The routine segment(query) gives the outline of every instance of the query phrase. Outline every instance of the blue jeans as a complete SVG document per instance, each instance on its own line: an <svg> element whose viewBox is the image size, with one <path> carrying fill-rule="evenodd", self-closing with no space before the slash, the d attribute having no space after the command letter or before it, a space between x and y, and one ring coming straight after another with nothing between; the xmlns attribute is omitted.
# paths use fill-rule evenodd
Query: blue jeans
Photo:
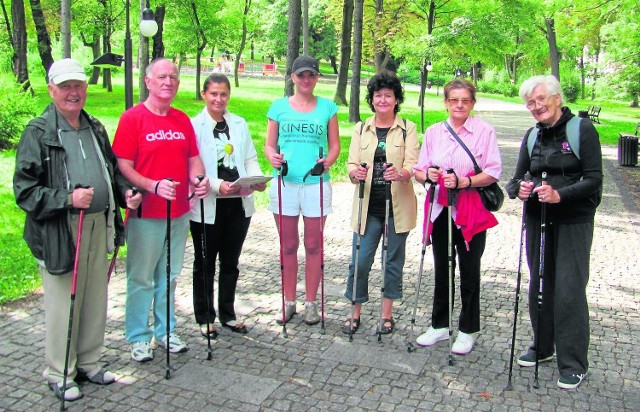
<svg viewBox="0 0 640 412"><path fill-rule="evenodd" d="M375 257L376 250L383 234L384 226L384 219L370 215L367 216L365 233L361 236L360 249L358 260L358 273L356 287L356 303L363 303L369 301L368 288L368 279ZM394 218L389 216L389 234L387 254L386 271L384 278L384 297L393 300L402 298L402 275L405 259L405 250L406 242L409 232L401 233L395 233ZM354 231L353 238L352 259L349 265L349 273L347 281L347 288L344 295L347 299L352 300L354 268L357 235Z"/></svg>
<svg viewBox="0 0 640 412"><path fill-rule="evenodd" d="M166 219L145 219L133 218L128 221L127 228L127 241L128 247L126 264L127 272L127 285L125 323L125 336L128 342L150 341L154 334L157 338L162 338L166 335L167 319L167 258ZM174 298L177 280L182 268L188 231L189 214L171 220L170 281L170 305L169 316L171 333L173 333L176 321L175 316L175 302ZM149 309L153 309L154 322L152 331L149 324Z"/></svg>

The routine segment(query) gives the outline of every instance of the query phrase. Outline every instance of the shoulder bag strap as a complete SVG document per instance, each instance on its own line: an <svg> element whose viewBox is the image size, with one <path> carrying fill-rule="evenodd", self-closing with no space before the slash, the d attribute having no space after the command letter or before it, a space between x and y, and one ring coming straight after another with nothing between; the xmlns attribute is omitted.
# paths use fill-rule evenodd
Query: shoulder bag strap
<svg viewBox="0 0 640 412"><path fill-rule="evenodd" d="M460 138L453 130L450 126L445 120L443 123L448 130L470 157L474 165L474 170L476 174L478 174L482 172L482 170L477 163L475 158L468 148Z"/></svg>

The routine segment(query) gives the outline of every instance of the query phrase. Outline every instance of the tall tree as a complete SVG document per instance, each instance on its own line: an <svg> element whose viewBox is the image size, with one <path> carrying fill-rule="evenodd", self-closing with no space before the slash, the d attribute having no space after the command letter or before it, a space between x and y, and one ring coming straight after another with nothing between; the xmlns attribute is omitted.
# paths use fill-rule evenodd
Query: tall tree
<svg viewBox="0 0 640 412"><path fill-rule="evenodd" d="M355 123L361 120L360 113L360 85L361 73L362 51L363 18L364 10L364 0L355 0L354 15L353 61L350 99L349 112L349 122Z"/></svg>
<svg viewBox="0 0 640 412"><path fill-rule="evenodd" d="M303 54L310 55L309 22L309 0L303 0L302 15L302 20L303 42Z"/></svg>
<svg viewBox="0 0 640 412"><path fill-rule="evenodd" d="M351 35L353 24L354 0L344 0L343 5L341 39L341 49L339 69L336 90L334 98L334 102L339 105L347 106L346 91L348 80L349 63L351 59Z"/></svg>
<svg viewBox="0 0 640 412"><path fill-rule="evenodd" d="M244 48L245 48L248 29L247 28L247 22L252 0L244 0L244 5L242 19L242 33L241 38L240 45L237 52L234 64L234 74L235 86L239 88L239 81L238 70Z"/></svg>
<svg viewBox="0 0 640 412"><path fill-rule="evenodd" d="M289 9L288 14L289 18L287 36L287 56L285 82L285 95L290 96L294 94L294 86L291 77L291 72L294 60L298 57L300 48L301 16L301 0L289 0Z"/></svg>
<svg viewBox="0 0 640 412"><path fill-rule="evenodd" d="M38 50L45 73L54 61L52 54L51 40L47 29L45 19L40 0L30 0L31 10L37 34Z"/></svg>
<svg viewBox="0 0 640 412"><path fill-rule="evenodd" d="M560 55L557 42L555 26L555 19L552 17L545 17L545 27L544 32L547 39L548 44L549 48L549 54L552 73L553 76L560 80L560 69L559 71L560 63Z"/></svg>
<svg viewBox="0 0 640 412"><path fill-rule="evenodd" d="M61 23L62 45L62 52L63 58L71 58L71 0L61 0L61 6L60 13Z"/></svg>
<svg viewBox="0 0 640 412"><path fill-rule="evenodd" d="M13 58L12 56L13 67L13 71L18 83L22 85L23 90L26 91L30 89L30 85L27 61L27 37L25 15L24 4L24 0L13 0L11 6L11 12L13 29L12 34Z"/></svg>
<svg viewBox="0 0 640 412"><path fill-rule="evenodd" d="M201 61L202 51L206 48L208 41L201 24L199 18L196 4L192 0L191 7L195 24L195 31L197 39L196 58L196 100L202 100L202 97L200 91Z"/></svg>
<svg viewBox="0 0 640 412"><path fill-rule="evenodd" d="M156 8L154 15L155 20L158 26L158 32L153 36L152 59L153 60L160 58L165 56L165 48L163 38L164 26L164 22L166 11L166 6L163 4L159 4Z"/></svg>

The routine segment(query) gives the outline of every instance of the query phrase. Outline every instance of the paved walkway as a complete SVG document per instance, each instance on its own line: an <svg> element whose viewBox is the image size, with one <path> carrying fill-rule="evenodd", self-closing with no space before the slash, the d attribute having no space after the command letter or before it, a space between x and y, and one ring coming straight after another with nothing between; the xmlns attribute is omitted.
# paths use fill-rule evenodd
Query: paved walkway
<svg viewBox="0 0 640 412"><path fill-rule="evenodd" d="M188 341L191 351L171 357L172 377L165 381L165 352L156 350L156 359L143 365L132 361L123 334L125 279L121 268L111 281L106 340L103 359L119 377L118 382L105 388L86 384L83 399L67 405L73 410L137 411L148 410L326 410L341 411L345 409L395 411L428 410L640 410L640 352L636 349L640 335L640 298L638 248L640 238L638 211L629 208L616 176L616 149L607 146L605 153L605 193L598 213L592 254L589 293L591 326L590 369L587 381L575 392L556 389L557 371L554 363L540 366L540 389L532 388L533 370L513 366L513 391L503 391L507 382L516 278L521 210L520 202L509 200L497 215L501 225L491 230L483 262L482 293L482 333L473 352L466 357L456 356L454 366L448 366L448 343L407 353L407 342L412 340L410 324L419 268L420 235L417 229L409 236L403 298L396 307L397 332L378 343L374 331L379 308L380 273L376 267L371 274L371 302L363 307L363 325L351 344L339 328L349 312L349 302L342 297L351 244L348 220L353 187L348 183L334 184L334 212L327 221L325 250L326 268L326 334L321 335L318 326L306 326L298 315L287 325L288 339L283 338L282 328L272 321L280 305L280 278L277 237L272 216L262 208L254 216L243 254L237 308L251 329L245 337L223 330L213 346L213 360L206 360L206 343L197 332L192 316L190 270L193 250L190 245L177 293L178 332ZM49 410L60 406L42 380L44 327L41 296L5 306L0 313L0 374L0 410ZM498 131L504 166L503 182L512 175L519 143L525 129L534 122L521 106L480 99L476 108ZM428 327L433 290L432 259L428 250L417 313L416 334ZM525 349L531 338L528 322L526 299L521 299L516 354ZM298 310L302 311L303 280L300 280ZM424 203L424 189L418 187L419 204ZM525 270L522 298L529 287Z"/></svg>

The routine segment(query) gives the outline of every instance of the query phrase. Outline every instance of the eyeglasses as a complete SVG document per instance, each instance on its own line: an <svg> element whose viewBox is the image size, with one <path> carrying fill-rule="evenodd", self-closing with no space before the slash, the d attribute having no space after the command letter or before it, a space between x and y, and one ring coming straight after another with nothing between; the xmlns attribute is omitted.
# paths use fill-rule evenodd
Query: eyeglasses
<svg viewBox="0 0 640 412"><path fill-rule="evenodd" d="M526 105L526 109L531 110L535 109L538 105L542 107L542 106L546 105L549 98L554 96L556 95L551 95L553 96L540 96L538 97L534 100L527 101Z"/></svg>
<svg viewBox="0 0 640 412"><path fill-rule="evenodd" d="M452 105L457 105L461 103L466 106L472 103L472 100L467 98L460 99L456 98L449 98L448 97L447 102Z"/></svg>

